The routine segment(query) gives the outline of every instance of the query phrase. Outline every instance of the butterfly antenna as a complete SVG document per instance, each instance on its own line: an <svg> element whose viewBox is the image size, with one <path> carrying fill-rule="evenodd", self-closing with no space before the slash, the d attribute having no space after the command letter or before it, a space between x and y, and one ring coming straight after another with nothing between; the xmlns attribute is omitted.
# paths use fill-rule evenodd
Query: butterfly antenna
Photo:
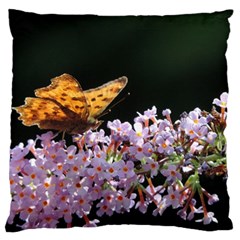
<svg viewBox="0 0 240 240"><path fill-rule="evenodd" d="M112 109L117 105L123 101L129 96L130 96L130 92L129 91L126 95L114 104L108 109L102 113L99 117L101 117L111 112Z"/></svg>
<svg viewBox="0 0 240 240"><path fill-rule="evenodd" d="M130 92L128 92L124 97L119 100L119 101L112 105L110 109L111 109L123 101L129 96L130 96Z"/></svg>
<svg viewBox="0 0 240 240"><path fill-rule="evenodd" d="M111 109L108 109L102 113L98 118L99 118L106 115L111 112Z"/></svg>

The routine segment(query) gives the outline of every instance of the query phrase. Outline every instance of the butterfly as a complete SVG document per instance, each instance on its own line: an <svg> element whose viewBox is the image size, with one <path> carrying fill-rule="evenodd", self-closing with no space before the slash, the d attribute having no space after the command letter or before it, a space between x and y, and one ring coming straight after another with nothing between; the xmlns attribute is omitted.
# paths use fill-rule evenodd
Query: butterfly
<svg viewBox="0 0 240 240"><path fill-rule="evenodd" d="M49 86L41 88L35 90L35 97L29 97L25 98L25 104L21 106L13 108L21 115L18 118L24 125L29 126L36 125L41 129L49 129L61 131L71 134L81 134L90 129L97 129L103 121L97 119L116 97L126 85L128 81L127 77L124 76L104 84L98 87L84 91L78 81L72 76L65 73L60 76L53 78Z"/></svg>

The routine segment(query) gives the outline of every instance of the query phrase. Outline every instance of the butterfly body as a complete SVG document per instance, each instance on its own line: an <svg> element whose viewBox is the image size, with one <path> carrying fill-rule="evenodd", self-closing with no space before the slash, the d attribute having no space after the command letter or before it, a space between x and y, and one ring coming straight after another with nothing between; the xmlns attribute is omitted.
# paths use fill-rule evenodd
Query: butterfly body
<svg viewBox="0 0 240 240"><path fill-rule="evenodd" d="M101 125L102 121L97 120L94 122L93 123L89 122L85 122L80 119L69 119L68 122L64 121L48 120L42 120L39 125L41 129L52 129L66 132L70 134L77 134L82 133L90 129L94 129L93 130L97 128Z"/></svg>
<svg viewBox="0 0 240 240"><path fill-rule="evenodd" d="M77 80L69 74L64 74L55 78L54 78L49 86L35 90L36 98L27 97L25 100L25 105L13 108L20 114L19 120L22 120L23 124L27 126L37 125L41 129L51 129L66 132L70 134L75 134L82 133L90 129L95 129L103 123L97 119L101 114L127 84L127 77L122 77L109 82L99 87L85 91L83 91Z"/></svg>

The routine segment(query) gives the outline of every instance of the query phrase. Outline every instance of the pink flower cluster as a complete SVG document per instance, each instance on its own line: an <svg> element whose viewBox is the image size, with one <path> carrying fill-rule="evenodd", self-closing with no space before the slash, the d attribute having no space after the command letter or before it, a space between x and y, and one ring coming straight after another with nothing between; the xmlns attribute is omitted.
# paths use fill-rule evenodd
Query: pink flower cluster
<svg viewBox="0 0 240 240"><path fill-rule="evenodd" d="M14 219L17 214L24 222L20 227L24 229L46 227L56 227L62 218L70 228L74 214L85 220L85 226L96 226L104 214L110 216L115 212L119 214L131 211L132 207L146 214L151 203L156 207L152 214L156 216L164 212L168 208L178 209L177 214L185 220L193 220L197 214L202 216L195 221L201 221L205 224L217 221L213 212L208 212L205 201L210 205L219 200L217 194L211 194L202 188L200 178L201 174L223 174L218 170L226 167L226 160L225 151L226 141L223 134L226 124L225 100L228 93L224 93L224 99L217 101L215 98L214 103L222 108L220 113L214 109L210 113L197 108L189 113L184 113L179 120L173 123L170 116L171 112L168 108L163 111L163 119L157 119L157 108L153 107L142 114L138 113L133 125L128 122L123 123L119 120L109 121L107 125L111 132L107 136L103 130L86 132L81 135L74 135L72 145L67 146L65 140L56 141L57 136L50 132L37 136L36 140L29 140L26 146L22 143L11 150L10 174L11 193L12 197L10 217L9 215L8 224L14 224ZM95 214L97 219L88 219L94 205L97 210ZM194 199L197 194L200 198L200 204ZM157 180L158 184L153 184L153 179Z"/></svg>

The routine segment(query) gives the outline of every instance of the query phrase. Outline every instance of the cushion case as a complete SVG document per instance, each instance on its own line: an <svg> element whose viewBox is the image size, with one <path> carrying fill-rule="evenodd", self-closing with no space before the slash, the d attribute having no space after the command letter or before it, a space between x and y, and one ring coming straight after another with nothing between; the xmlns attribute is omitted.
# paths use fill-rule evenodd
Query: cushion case
<svg viewBox="0 0 240 240"><path fill-rule="evenodd" d="M168 16L116 16L35 14L16 10L9 10L10 27L13 38L13 73L11 135L12 139L10 159L11 209L6 226L7 231L18 231L31 228L61 228L79 226L97 226L109 224L134 224L167 225L206 230L232 229L232 223L228 216L229 210L229 199L226 186L227 176L226 145L224 130L226 126L228 89L227 80L227 65L225 56L230 29L228 19L232 14L232 10L218 12Z"/></svg>

